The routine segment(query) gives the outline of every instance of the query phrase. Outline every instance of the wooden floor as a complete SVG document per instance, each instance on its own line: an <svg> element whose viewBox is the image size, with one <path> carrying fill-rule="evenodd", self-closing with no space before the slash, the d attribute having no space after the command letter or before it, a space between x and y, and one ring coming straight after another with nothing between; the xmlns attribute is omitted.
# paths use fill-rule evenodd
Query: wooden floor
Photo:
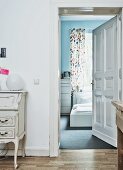
<svg viewBox="0 0 123 170"><path fill-rule="evenodd" d="M117 150L106 150L100 149L102 150L82 150L74 151L62 150L59 157L58 158L40 157L30 157L22 158L20 157L18 158L19 170L117 170ZM0 170L13 170L13 157L9 157L5 160L0 160Z"/></svg>

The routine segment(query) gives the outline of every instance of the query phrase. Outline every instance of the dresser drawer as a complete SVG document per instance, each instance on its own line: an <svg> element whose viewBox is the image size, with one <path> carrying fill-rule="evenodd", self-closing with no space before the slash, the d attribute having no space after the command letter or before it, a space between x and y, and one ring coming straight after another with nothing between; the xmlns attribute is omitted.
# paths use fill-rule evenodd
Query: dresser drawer
<svg viewBox="0 0 123 170"><path fill-rule="evenodd" d="M64 107L61 107L61 113L67 113L65 114L69 113L70 115L71 107L66 107L68 106Z"/></svg>
<svg viewBox="0 0 123 170"><path fill-rule="evenodd" d="M3 126L1 127L6 126L11 126L9 127L14 126L15 126L15 116L1 116L0 114L0 126Z"/></svg>
<svg viewBox="0 0 123 170"><path fill-rule="evenodd" d="M14 128L10 128L0 127L0 139L7 138L14 138L15 136L15 129Z"/></svg>
<svg viewBox="0 0 123 170"><path fill-rule="evenodd" d="M66 106L71 107L71 100L70 99L68 100L61 100L61 106Z"/></svg>
<svg viewBox="0 0 123 170"><path fill-rule="evenodd" d="M65 87L61 87L61 93L67 93L71 94L71 87L67 86L63 86Z"/></svg>

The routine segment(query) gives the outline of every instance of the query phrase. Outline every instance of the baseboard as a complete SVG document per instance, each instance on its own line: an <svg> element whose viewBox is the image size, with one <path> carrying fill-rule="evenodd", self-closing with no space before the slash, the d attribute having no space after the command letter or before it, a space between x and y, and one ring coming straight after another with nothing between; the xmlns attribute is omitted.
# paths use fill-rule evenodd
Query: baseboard
<svg viewBox="0 0 123 170"><path fill-rule="evenodd" d="M28 156L49 156L49 149L45 148L33 147L26 147L25 152L27 157ZM14 156L14 150L8 150L7 156ZM22 149L18 150L18 156L22 156L22 151L20 150Z"/></svg>
<svg viewBox="0 0 123 170"><path fill-rule="evenodd" d="M7 155L8 156L14 156L14 150L10 150L12 149L8 150ZM19 148L18 152L18 156L22 156L22 152Z"/></svg>
<svg viewBox="0 0 123 170"><path fill-rule="evenodd" d="M25 152L26 152L26 156L49 156L49 149L45 148L33 147L26 147Z"/></svg>
<svg viewBox="0 0 123 170"><path fill-rule="evenodd" d="M106 135L105 135L94 129L93 128L92 133L93 135L106 142L115 147L117 147L117 140L114 139Z"/></svg>

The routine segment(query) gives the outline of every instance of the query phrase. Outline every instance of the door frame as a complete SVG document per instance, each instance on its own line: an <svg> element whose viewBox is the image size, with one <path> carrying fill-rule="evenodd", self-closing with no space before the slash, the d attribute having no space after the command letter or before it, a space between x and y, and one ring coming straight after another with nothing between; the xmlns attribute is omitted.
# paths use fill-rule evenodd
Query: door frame
<svg viewBox="0 0 123 170"><path fill-rule="evenodd" d="M59 60L60 56L59 58L59 8L64 7L118 7L123 8L123 4L122 0L107 0L104 4L104 1L102 0L83 0L83 2L80 1L82 0L68 0L70 1L62 0L51 0L50 5L50 41L50 49L49 53L50 59L49 80L50 78L49 98L50 98L49 113L49 156L52 157L57 157L59 154L59 145L58 141L59 135L59 119L60 111L59 107L60 107L59 82L60 77ZM123 65L123 33L122 36L122 45L121 49L122 53L122 67ZM123 98L123 89L122 91L122 100ZM122 68L122 76L123 74L123 66ZM122 33L123 31L123 25L122 27ZM123 78L122 80L122 86L123 84ZM123 12L122 14L122 19L123 17Z"/></svg>

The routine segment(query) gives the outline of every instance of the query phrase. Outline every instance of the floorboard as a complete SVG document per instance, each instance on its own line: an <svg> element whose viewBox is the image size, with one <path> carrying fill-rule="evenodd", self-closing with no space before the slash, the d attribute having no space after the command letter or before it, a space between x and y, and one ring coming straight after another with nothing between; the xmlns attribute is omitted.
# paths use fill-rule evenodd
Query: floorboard
<svg viewBox="0 0 123 170"><path fill-rule="evenodd" d="M117 150L110 149L106 150L100 149L102 150L62 150L59 156L60 157L55 158L43 157L26 157L24 158L20 157L18 158L19 170L117 170ZM9 157L4 160L1 160L0 163L0 170L13 170L13 157Z"/></svg>

